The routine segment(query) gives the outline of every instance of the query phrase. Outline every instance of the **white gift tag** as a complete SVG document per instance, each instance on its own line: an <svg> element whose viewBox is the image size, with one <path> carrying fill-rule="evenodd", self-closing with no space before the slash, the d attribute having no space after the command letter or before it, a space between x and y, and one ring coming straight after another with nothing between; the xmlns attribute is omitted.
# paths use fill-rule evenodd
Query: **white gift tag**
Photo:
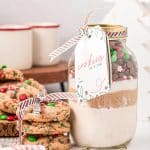
<svg viewBox="0 0 150 150"><path fill-rule="evenodd" d="M92 27L88 28L86 34L83 35L83 36L78 43L75 49L75 73L76 89L76 93L80 101L81 100L89 100L96 97L106 93L110 91L111 78L110 74L109 49L107 39L105 32L103 32L99 26L95 26L97 27Z"/></svg>

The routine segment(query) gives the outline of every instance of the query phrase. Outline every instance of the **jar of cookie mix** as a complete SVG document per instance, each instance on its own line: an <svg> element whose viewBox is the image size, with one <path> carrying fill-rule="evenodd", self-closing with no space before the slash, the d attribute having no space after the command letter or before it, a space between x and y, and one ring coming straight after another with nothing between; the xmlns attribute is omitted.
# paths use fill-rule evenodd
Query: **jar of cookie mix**
<svg viewBox="0 0 150 150"><path fill-rule="evenodd" d="M112 84L109 93L102 95L88 101L81 102L79 103L72 101L69 102L71 106L72 110L72 115L71 119L72 127L72 134L75 144L81 146L97 148L110 148L126 144L133 138L136 129L137 111L137 63L134 55L132 51L130 51L126 45L127 35L127 28L121 25L100 25L101 28L107 33L109 41L110 50L111 64ZM68 78L68 82L69 86L68 91L71 92L75 92L75 72L74 61L75 59L73 55L69 60ZM94 25L89 25L89 27L96 26Z"/></svg>

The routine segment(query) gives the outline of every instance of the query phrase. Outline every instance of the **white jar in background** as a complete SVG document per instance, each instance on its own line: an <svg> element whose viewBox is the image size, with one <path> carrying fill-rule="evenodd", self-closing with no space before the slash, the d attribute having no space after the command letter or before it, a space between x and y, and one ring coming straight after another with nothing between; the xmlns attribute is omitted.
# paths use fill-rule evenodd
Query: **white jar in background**
<svg viewBox="0 0 150 150"><path fill-rule="evenodd" d="M48 57L49 53L56 49L58 46L58 32L59 26L58 24L46 23L39 23L35 24L29 24L32 26L33 36L33 65L37 65L41 66L48 65L57 64L59 62L59 58L54 61L54 62L50 64Z"/></svg>
<svg viewBox="0 0 150 150"><path fill-rule="evenodd" d="M30 26L24 25L0 25L0 64L4 64L8 66L9 67L19 69L27 69L32 67L32 31Z"/></svg>

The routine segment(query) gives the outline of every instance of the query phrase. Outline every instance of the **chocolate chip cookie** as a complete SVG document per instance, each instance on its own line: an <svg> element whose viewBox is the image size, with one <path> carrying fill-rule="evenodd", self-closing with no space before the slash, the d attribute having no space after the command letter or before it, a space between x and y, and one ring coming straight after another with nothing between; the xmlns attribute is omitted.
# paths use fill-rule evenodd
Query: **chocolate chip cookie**
<svg viewBox="0 0 150 150"><path fill-rule="evenodd" d="M20 71L16 69L8 68L5 66L4 68L4 66L0 68L0 80L1 82L10 81L23 81L24 79L23 73Z"/></svg>
<svg viewBox="0 0 150 150"><path fill-rule="evenodd" d="M46 149L47 150L68 150L70 149L70 145L69 138L68 136L59 135L55 136L48 136L32 135L25 135L23 138L23 144L36 145L44 145Z"/></svg>
<svg viewBox="0 0 150 150"><path fill-rule="evenodd" d="M68 120L70 116L70 107L67 103L61 102L53 103L55 102L51 102L46 104L45 103L41 104L41 112L40 114L36 114L36 116L33 112L33 108L32 107L32 112L30 108L30 112L27 110L25 115L23 116L23 120L37 122L42 122L59 121Z"/></svg>
<svg viewBox="0 0 150 150"><path fill-rule="evenodd" d="M50 135L56 135L70 132L70 123L66 121L56 122L50 122L42 123L34 122L24 121L22 127L23 132L26 134L35 134Z"/></svg>

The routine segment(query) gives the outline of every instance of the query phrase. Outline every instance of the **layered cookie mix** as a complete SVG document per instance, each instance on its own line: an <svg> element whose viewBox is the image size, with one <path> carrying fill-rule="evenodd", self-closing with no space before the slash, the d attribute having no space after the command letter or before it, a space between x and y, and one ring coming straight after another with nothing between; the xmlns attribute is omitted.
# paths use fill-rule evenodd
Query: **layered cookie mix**
<svg viewBox="0 0 150 150"><path fill-rule="evenodd" d="M104 108L114 108L128 106L132 106L136 104L137 98L137 66L136 62L132 53L125 48L122 41L116 40L110 40L110 48L112 67L112 80L113 80L111 89L110 93L106 94L91 100L89 103L89 105L93 107Z"/></svg>
<svg viewBox="0 0 150 150"><path fill-rule="evenodd" d="M78 103L69 101L72 109L72 115L71 119L72 123L72 134L74 138L75 143L79 145L85 146L89 145L89 147L107 147L119 145L123 144L131 140L135 132L136 126L136 119L137 87L137 72L136 63L130 54L127 58L122 58L122 66L117 60L112 62L112 74L113 80L110 92L101 96L92 99L87 103L83 101L81 104L76 104ZM123 66L124 64L128 64L129 61L133 63L130 66L130 71L128 65ZM75 85L74 81L71 79L72 82L69 84ZM70 89L71 92L75 90L72 86ZM103 137L107 136L107 140ZM74 74L69 76L74 77ZM93 137L97 137L94 140ZM113 64L115 64L115 69ZM91 126L92 128L94 130L91 130ZM96 133L99 131L99 134ZM112 136L113 134L113 138L111 138ZM123 73L123 75L120 74Z"/></svg>
<svg viewBox="0 0 150 150"><path fill-rule="evenodd" d="M124 35L126 29L121 27L119 37L120 35L124 36L119 39L119 40L115 37L116 38L109 40L110 48L111 65L112 81L111 90L106 94L97 97L88 101L82 99L80 104L69 100L72 110L72 115L71 119L72 123L72 133L75 143L79 145L98 148L110 147L116 146L124 144L132 139L135 132L136 126L136 120L137 88L137 64L133 54L128 49L125 45L126 40ZM75 92L75 76L74 63L69 67L69 92ZM113 36L115 32L108 33ZM82 91L86 93L84 95L88 94L88 91ZM119 31L115 34L118 35Z"/></svg>
<svg viewBox="0 0 150 150"><path fill-rule="evenodd" d="M70 107L67 103L63 102L50 102L48 103L42 103L41 106L41 110L40 114L34 114L33 109L32 107L31 107L25 111L27 112L23 115L22 119L23 119L22 127L23 137L22 143L25 144L30 144L34 145L39 144L44 145L47 150L69 150L70 146L69 136L70 128L69 118L70 116Z"/></svg>

